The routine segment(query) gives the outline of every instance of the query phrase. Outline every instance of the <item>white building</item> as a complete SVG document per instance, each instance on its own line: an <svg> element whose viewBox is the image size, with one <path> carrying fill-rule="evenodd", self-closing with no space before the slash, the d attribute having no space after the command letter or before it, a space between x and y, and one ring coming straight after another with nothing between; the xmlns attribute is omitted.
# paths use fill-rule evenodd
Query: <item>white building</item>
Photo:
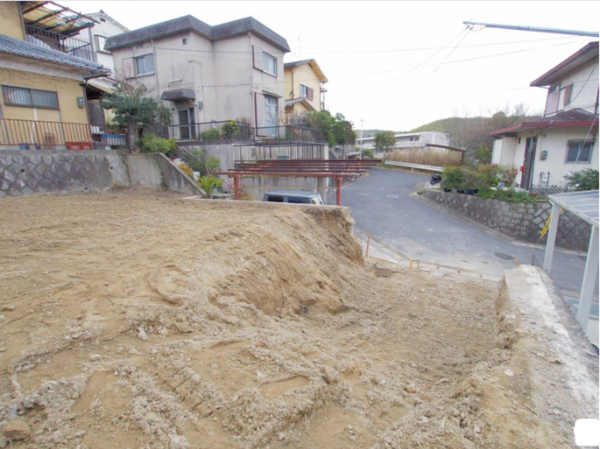
<svg viewBox="0 0 600 449"><path fill-rule="evenodd" d="M446 133L435 131L431 131L427 132L395 134L396 142L395 148L401 149L406 148L424 148L431 144L432 145L450 146L450 135ZM356 145L361 147L364 149L375 149L375 137L368 137L362 139L358 138L356 141Z"/></svg>
<svg viewBox="0 0 600 449"><path fill-rule="evenodd" d="M497 130L490 133L498 139L494 142L492 163L519 167L520 171L515 181L523 188L528 189L535 186L566 185L564 175L587 168L598 169L598 53L598 42L592 42L532 82L530 86L548 88L544 118L539 120Z"/></svg>

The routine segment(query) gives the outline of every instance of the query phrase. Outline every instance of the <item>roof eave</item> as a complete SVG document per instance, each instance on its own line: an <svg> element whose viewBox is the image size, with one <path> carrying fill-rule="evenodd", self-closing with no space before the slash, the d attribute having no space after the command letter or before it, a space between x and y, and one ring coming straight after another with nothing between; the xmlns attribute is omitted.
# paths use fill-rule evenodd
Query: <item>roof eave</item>
<svg viewBox="0 0 600 449"><path fill-rule="evenodd" d="M566 59L535 80L530 83L530 87L542 87L550 85L556 80L557 72L580 58L582 59L580 63L575 64L570 71L574 70L582 65L583 65L598 57L598 42L591 42L577 52ZM594 52L594 48L596 50L595 54L591 54L588 58L585 57L587 53Z"/></svg>
<svg viewBox="0 0 600 449"><path fill-rule="evenodd" d="M546 128L550 129L559 128L590 128L594 126L598 126L598 119L593 120L581 121L570 121L556 122L552 121L546 122L530 122L489 132L491 136L500 136L527 130L532 129L541 129Z"/></svg>

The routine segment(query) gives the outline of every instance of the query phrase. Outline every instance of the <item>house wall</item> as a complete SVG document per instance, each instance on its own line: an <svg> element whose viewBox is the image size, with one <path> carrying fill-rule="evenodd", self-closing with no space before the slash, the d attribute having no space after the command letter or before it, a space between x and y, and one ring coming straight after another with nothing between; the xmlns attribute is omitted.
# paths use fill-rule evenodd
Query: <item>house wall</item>
<svg viewBox="0 0 600 449"><path fill-rule="evenodd" d="M264 113L264 94L268 93L278 98L278 115L283 116L283 52L251 34L238 36L213 42L195 33L188 32L157 40L151 45L148 41L142 45L113 50L113 56L117 73L122 75L124 71L123 60L151 53L155 55L155 74L134 78L148 87L148 95L159 100L164 91L178 89L191 89L196 93L195 101L162 102L172 110L174 125L179 123L177 109L194 108L196 124L214 121L246 119L255 125L255 105L254 92L261 96L258 100L258 105ZM253 68L252 57L252 49L253 45L277 58L277 77ZM198 100L203 102L202 110L198 108ZM188 39L186 44L181 43L183 38Z"/></svg>
<svg viewBox="0 0 600 449"><path fill-rule="evenodd" d="M598 84L598 57L596 59L584 65L564 78L560 83L561 91L559 98L558 112L565 110L569 110L579 108L586 110L594 114L597 100ZM565 105L565 97L563 89L572 84L570 97L571 101Z"/></svg>
<svg viewBox="0 0 600 449"><path fill-rule="evenodd" d="M17 39L24 40L24 31L22 25L19 7L19 3L15 1L5 2L0 2L0 33Z"/></svg>
<svg viewBox="0 0 600 449"><path fill-rule="evenodd" d="M570 129L556 129L544 130L544 134L539 134L537 143L532 184L537 185L542 184L540 174L550 172L550 179L549 184L562 186L566 184L564 177L567 173L580 171L586 168L598 169L599 164L598 147L598 131L596 127L595 134L588 135L588 129L580 128L572 128ZM593 139L596 141L592 151L592 159L590 163L567 163L566 161L568 140L584 140L587 136L588 140ZM516 144L516 150L513 164L519 167L523 165L525 151L526 139L535 135L532 131L519 134L521 142ZM541 160L542 151L548 151L547 159L544 161ZM519 173L515 181L520 184L522 177L522 173Z"/></svg>
<svg viewBox="0 0 600 449"><path fill-rule="evenodd" d="M1 118L60 122L71 123L88 123L86 108L78 108L77 97L85 97L83 88L80 84L81 80L66 79L61 77L49 76L42 73L35 73L19 71L0 67L0 85L4 85L53 91L57 92L60 111L35 108L11 106L6 106L0 89ZM29 63L33 67L37 67L42 72L44 71L42 65Z"/></svg>
<svg viewBox="0 0 600 449"><path fill-rule="evenodd" d="M308 102L315 110L320 111L321 109L320 93L321 83L317 75L308 63L301 66L290 68L285 70L285 99L291 99L300 98L301 94L300 84L301 84L313 89L313 100L307 100Z"/></svg>

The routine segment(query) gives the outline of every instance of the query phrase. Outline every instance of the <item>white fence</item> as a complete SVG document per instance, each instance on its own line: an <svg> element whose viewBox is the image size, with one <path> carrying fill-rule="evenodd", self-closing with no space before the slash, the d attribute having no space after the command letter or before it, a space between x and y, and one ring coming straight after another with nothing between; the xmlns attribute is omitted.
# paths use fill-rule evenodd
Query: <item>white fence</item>
<svg viewBox="0 0 600 449"><path fill-rule="evenodd" d="M404 162L392 161L385 161L385 165L389 165L410 168L412 172L414 169L426 171L443 172L444 168L435 166L416 164Z"/></svg>

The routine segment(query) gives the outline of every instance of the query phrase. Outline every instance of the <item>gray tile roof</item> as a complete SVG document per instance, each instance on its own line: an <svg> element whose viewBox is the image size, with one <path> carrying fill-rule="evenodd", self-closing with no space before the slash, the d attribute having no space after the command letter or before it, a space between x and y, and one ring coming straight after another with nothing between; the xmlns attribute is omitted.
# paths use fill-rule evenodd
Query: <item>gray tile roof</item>
<svg viewBox="0 0 600 449"><path fill-rule="evenodd" d="M284 67L295 67L300 66L307 63L314 61L314 59L310 58L312 59L308 59L290 62L284 64Z"/></svg>
<svg viewBox="0 0 600 449"><path fill-rule="evenodd" d="M208 39L214 41L252 32L285 52L289 53L290 49L286 39L276 33L252 17L245 18L219 25L211 26L190 15L152 25L129 32L110 37L106 42L105 49L110 51L118 48L131 46L143 42L189 31L194 31Z"/></svg>
<svg viewBox="0 0 600 449"><path fill-rule="evenodd" d="M108 74L109 70L98 64L57 51L41 47L31 43L0 34L0 53L5 53L9 54L67 66L83 70L95 74Z"/></svg>

